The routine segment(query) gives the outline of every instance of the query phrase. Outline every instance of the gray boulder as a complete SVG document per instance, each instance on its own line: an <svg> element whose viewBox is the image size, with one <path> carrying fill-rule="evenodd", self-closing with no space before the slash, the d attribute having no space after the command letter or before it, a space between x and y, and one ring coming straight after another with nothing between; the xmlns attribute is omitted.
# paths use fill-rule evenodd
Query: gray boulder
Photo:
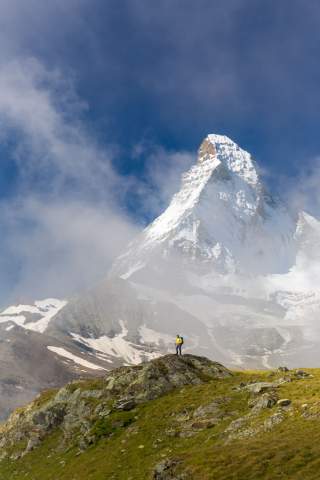
<svg viewBox="0 0 320 480"><path fill-rule="evenodd" d="M281 399L277 401L277 405L281 407L285 407L290 405L291 404L291 400L289 399Z"/></svg>
<svg viewBox="0 0 320 480"><path fill-rule="evenodd" d="M171 355L167 355L139 365L130 367L121 367L109 373L106 378L106 389L111 395L122 398L134 398L135 402L140 403L145 401L154 399L171 391L176 388L180 388L186 385L197 385L214 379L230 377L232 373L219 363L208 360L207 358L187 354L182 356Z"/></svg>
<svg viewBox="0 0 320 480"><path fill-rule="evenodd" d="M184 474L179 474L175 473L176 467L181 463L179 460L175 459L165 459L156 465L153 474L153 479L156 480L187 480L187 476Z"/></svg>
<svg viewBox="0 0 320 480"><path fill-rule="evenodd" d="M290 370L285 366L279 366L278 369L279 372L287 372Z"/></svg>
<svg viewBox="0 0 320 480"><path fill-rule="evenodd" d="M275 383L265 382L256 382L258 383L254 383L246 385L244 388L245 389L252 393L257 394L262 393L268 390L277 388L279 386Z"/></svg>
<svg viewBox="0 0 320 480"><path fill-rule="evenodd" d="M271 408L277 403L277 395L273 392L267 392L269 393L265 393L258 397L256 397L252 399L248 402L248 406L252 408L252 412L257 413L264 409Z"/></svg>

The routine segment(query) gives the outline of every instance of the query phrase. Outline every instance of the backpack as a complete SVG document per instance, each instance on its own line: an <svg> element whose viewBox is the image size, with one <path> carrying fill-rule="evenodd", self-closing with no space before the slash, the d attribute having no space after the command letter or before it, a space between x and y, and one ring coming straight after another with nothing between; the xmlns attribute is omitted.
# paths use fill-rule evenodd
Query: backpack
<svg viewBox="0 0 320 480"><path fill-rule="evenodd" d="M185 342L184 341L183 337L180 337L181 341L180 343L181 345Z"/></svg>

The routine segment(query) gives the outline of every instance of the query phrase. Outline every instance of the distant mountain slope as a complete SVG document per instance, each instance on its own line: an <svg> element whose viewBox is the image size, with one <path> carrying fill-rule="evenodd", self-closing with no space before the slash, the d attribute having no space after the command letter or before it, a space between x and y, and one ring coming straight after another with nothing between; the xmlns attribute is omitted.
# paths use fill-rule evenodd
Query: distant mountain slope
<svg viewBox="0 0 320 480"><path fill-rule="evenodd" d="M50 321L68 302L55 299L46 299L42 301L37 301L32 305L23 305L10 306L0 313L0 323L6 323L7 325L6 330L9 331L15 324L21 326L26 329L43 333L46 329Z"/></svg>
<svg viewBox="0 0 320 480"><path fill-rule="evenodd" d="M146 346L135 345L124 338L126 334L125 325L121 332L112 338L106 336L97 340L90 338L85 338L75 332L83 332L85 325L80 330L75 327L68 332L62 324L60 329L53 328L50 323L62 308L66 308L67 302L54 299L41 300L32 305L18 305L9 307L0 314L0 420L6 417L15 408L34 398L36 394L43 389L60 386L70 380L81 377L90 377L98 374L102 375L107 371L124 363L138 363L144 359L156 357L157 353Z"/></svg>

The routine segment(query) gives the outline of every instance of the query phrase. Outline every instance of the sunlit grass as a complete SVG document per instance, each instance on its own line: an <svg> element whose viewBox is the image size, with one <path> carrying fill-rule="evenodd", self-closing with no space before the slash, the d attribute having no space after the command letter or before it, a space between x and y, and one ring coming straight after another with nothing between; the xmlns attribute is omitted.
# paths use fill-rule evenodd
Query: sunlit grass
<svg viewBox="0 0 320 480"><path fill-rule="evenodd" d="M94 424L93 429L99 441L80 454L77 445L67 450L58 449L63 433L58 429L38 448L16 461L3 461L0 465L0 480L18 479L49 480L105 480L109 479L138 480L150 479L155 465L165 458L176 458L181 460L180 469L188 474L191 479L246 480L266 479L309 480L320 478L320 406L318 419L306 419L301 416L303 404L313 405L320 400L320 369L309 370L314 377L283 384L278 388L279 398L288 398L292 400L292 408L288 411L286 420L270 431L242 440L235 440L226 444L226 438L223 432L232 419L241 417L250 411L248 406L249 392L234 389L242 382L259 381L273 381L285 374L277 373L272 377L269 372L236 372L233 377L214 381L198 386L188 386L122 414L115 413L106 419ZM182 438L174 433L180 430L175 418L182 412L192 412L195 408L223 395L229 399L223 407L229 417L216 426L199 432L189 438ZM99 379L91 383L76 386L85 389L99 389ZM275 408L263 412L252 422L261 423ZM50 393L45 393L46 399L50 398ZM40 404L47 400L39 398Z"/></svg>

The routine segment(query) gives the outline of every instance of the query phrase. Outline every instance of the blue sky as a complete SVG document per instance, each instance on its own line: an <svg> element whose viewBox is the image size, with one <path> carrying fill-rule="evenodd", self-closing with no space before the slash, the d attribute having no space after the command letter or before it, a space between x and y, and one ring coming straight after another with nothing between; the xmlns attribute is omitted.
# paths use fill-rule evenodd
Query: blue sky
<svg viewBox="0 0 320 480"><path fill-rule="evenodd" d="M3 0L0 7L0 220L2 235L0 242L0 303L27 297L68 294L86 287L103 277L114 257L141 227L163 209L178 184L180 175L194 160L194 154L202 138L209 132L226 134L254 155L272 189L290 197L294 191L294 202L318 215L320 211L318 193L320 138L319 134L320 80L319 45L320 6L318 1L286 0L230 0L226 1L210 0L77 0L44 2L40 0Z"/></svg>

